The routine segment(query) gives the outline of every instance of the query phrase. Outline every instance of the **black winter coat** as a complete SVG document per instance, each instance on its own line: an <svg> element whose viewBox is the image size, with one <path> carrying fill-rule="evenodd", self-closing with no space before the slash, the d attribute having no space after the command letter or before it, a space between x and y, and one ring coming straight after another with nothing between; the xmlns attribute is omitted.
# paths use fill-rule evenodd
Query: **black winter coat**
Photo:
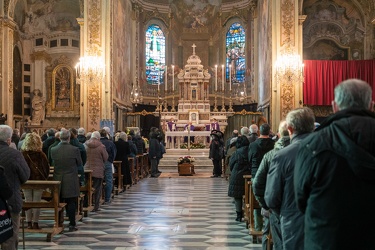
<svg viewBox="0 0 375 250"><path fill-rule="evenodd" d="M244 195L245 185L244 178L243 180L243 175L250 174L249 167L249 163L247 158L248 146L242 146L244 147L237 148L237 149L231 157L229 162L229 166L231 171L231 175L229 180L228 195L229 197L240 198Z"/></svg>
<svg viewBox="0 0 375 250"><path fill-rule="evenodd" d="M275 142L270 138L259 138L254 141L254 142L250 143L248 151L248 159L250 163L251 167L251 174L254 178L259 167L264 155L269 151L273 149L274 147Z"/></svg>
<svg viewBox="0 0 375 250"><path fill-rule="evenodd" d="M375 217L371 214L375 209L375 114L371 111L350 109L338 112L327 119L321 125L317 131L303 141L297 156L294 177L294 184L298 207L305 215L305 249L375 249ZM348 236L352 239L359 240L347 240Z"/></svg>

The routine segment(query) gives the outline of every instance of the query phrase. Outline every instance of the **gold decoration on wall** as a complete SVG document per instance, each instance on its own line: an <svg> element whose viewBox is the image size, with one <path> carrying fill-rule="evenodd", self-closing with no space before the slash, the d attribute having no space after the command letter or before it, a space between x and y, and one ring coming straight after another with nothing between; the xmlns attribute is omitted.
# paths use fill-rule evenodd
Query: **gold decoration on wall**
<svg viewBox="0 0 375 250"><path fill-rule="evenodd" d="M89 85L88 98L88 106L89 104L88 110L89 116L91 120L91 125L95 126L96 125L98 124L99 115L100 111L100 91L98 83L93 85Z"/></svg>
<svg viewBox="0 0 375 250"><path fill-rule="evenodd" d="M89 8L88 11L88 19L89 39L89 44L91 45L95 45L93 44L100 46L101 42L100 41L100 17L101 19L100 11L100 7L101 0L89 0L88 3Z"/></svg>
<svg viewBox="0 0 375 250"><path fill-rule="evenodd" d="M294 86L293 82L287 81L283 82L282 81L280 88L281 94L280 92L281 106L281 110L280 108L281 113L281 117L284 118L286 117L287 113L294 109L294 99L295 95Z"/></svg>
<svg viewBox="0 0 375 250"><path fill-rule="evenodd" d="M54 69L52 73L52 110L59 111L68 111L73 110L74 106L74 73L73 68L66 64L58 64Z"/></svg>
<svg viewBox="0 0 375 250"><path fill-rule="evenodd" d="M13 82L11 81L9 81L9 93L12 93L13 91Z"/></svg>
<svg viewBox="0 0 375 250"><path fill-rule="evenodd" d="M313 111L315 116L318 117L327 117L333 114L332 106L313 106L305 105L308 107Z"/></svg>
<svg viewBox="0 0 375 250"><path fill-rule="evenodd" d="M282 46L287 43L292 44L293 46L294 42L294 38L293 40L294 34L294 4L293 0L283 0L281 6L281 19L280 21L282 25L281 46Z"/></svg>
<svg viewBox="0 0 375 250"><path fill-rule="evenodd" d="M262 115L262 113L260 112L251 112L247 111L244 109L239 112L235 112L234 115Z"/></svg>

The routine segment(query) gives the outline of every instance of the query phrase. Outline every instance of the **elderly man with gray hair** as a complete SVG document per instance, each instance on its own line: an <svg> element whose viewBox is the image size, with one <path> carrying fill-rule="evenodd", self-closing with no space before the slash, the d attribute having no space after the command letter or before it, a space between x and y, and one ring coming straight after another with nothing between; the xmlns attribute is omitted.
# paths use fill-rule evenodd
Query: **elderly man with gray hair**
<svg viewBox="0 0 375 250"><path fill-rule="evenodd" d="M76 226L76 219L75 219L77 204L78 200L77 199L80 193L80 187L78 175L78 167L83 165L80 153L79 148L74 146L69 143L71 134L69 130L61 129L60 134L60 138L61 142L56 146L50 149L51 153L51 157L54 163L54 171L53 178L57 181L61 181L60 196L63 202L67 203L66 207L66 213L69 218L69 231L72 232L78 230ZM60 223L61 225L63 222L63 217Z"/></svg>
<svg viewBox="0 0 375 250"><path fill-rule="evenodd" d="M250 134L248 138L250 143L254 142L257 138L258 140L258 126L255 124L253 124L249 126L249 128Z"/></svg>
<svg viewBox="0 0 375 250"><path fill-rule="evenodd" d="M17 150L10 147L11 139L13 131L12 128L7 125L0 125L0 165L4 167L4 172L7 180L13 192L13 194L7 201L11 211L11 215L13 224L13 236L1 244L1 249L8 249L13 250L17 249L18 245L18 236L20 221L20 213L22 209L21 184L25 183L28 179L30 175L30 169L23 156L21 152Z"/></svg>
<svg viewBox="0 0 375 250"><path fill-rule="evenodd" d="M296 109L289 112L286 117L287 126L291 139L290 145L277 151L269 167L264 198L266 205L270 208L271 212L279 215L281 232L282 243L283 249L294 249L292 250L304 249L304 232L302 229L304 226L304 215L298 209L295 200L293 177L296 157L299 148L302 142L314 129L315 118L312 110L306 107ZM324 140L321 136L320 140Z"/></svg>
<svg viewBox="0 0 375 250"><path fill-rule="evenodd" d="M373 111L372 88L368 83L357 79L349 79L336 86L334 92L334 99L332 103L334 114L326 119L311 136L307 137L302 143L296 159L294 178L294 185L298 207L305 216L304 230L305 234L305 249L374 249L375 243L375 217L370 214L375 208L375 115ZM347 240L348 236L356 240Z"/></svg>

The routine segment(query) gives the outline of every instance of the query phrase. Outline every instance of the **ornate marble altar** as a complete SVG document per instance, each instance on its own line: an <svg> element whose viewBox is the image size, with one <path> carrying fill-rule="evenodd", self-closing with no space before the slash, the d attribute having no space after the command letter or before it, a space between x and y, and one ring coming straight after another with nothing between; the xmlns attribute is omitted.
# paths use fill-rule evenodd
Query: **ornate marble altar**
<svg viewBox="0 0 375 250"><path fill-rule="evenodd" d="M220 129L224 134L227 124L228 117L233 115L233 112L217 111L213 111L211 110L209 98L210 98L209 87L211 76L207 69L204 68L198 55L196 55L195 50L196 46L193 44L193 54L188 58L187 63L178 75L178 107L177 111L164 109L162 112L158 112L161 116L161 124L165 134L169 137L173 137L173 140L167 140L167 148L179 148L180 142L183 136L186 136L185 125L191 122L194 127L194 131L188 131L191 137L198 133L205 138L208 138L211 130L210 121L212 118L216 118L220 125ZM175 131L171 131L167 125L167 123L172 117L176 123ZM174 137L178 141L175 143ZM190 146L190 139L188 142ZM204 140L203 143L208 141Z"/></svg>

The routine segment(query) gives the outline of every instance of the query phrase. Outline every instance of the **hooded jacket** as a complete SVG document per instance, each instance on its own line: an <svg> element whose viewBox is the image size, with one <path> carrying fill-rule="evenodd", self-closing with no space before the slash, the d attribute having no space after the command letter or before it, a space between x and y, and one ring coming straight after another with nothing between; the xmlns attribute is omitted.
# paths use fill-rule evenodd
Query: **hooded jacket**
<svg viewBox="0 0 375 250"><path fill-rule="evenodd" d="M305 215L305 249L374 249L375 245L375 217L371 215L375 208L375 113L365 110L347 109L336 113L321 124L317 131L303 141L297 156L294 177L294 184L298 207ZM353 240L347 240L349 235Z"/></svg>

